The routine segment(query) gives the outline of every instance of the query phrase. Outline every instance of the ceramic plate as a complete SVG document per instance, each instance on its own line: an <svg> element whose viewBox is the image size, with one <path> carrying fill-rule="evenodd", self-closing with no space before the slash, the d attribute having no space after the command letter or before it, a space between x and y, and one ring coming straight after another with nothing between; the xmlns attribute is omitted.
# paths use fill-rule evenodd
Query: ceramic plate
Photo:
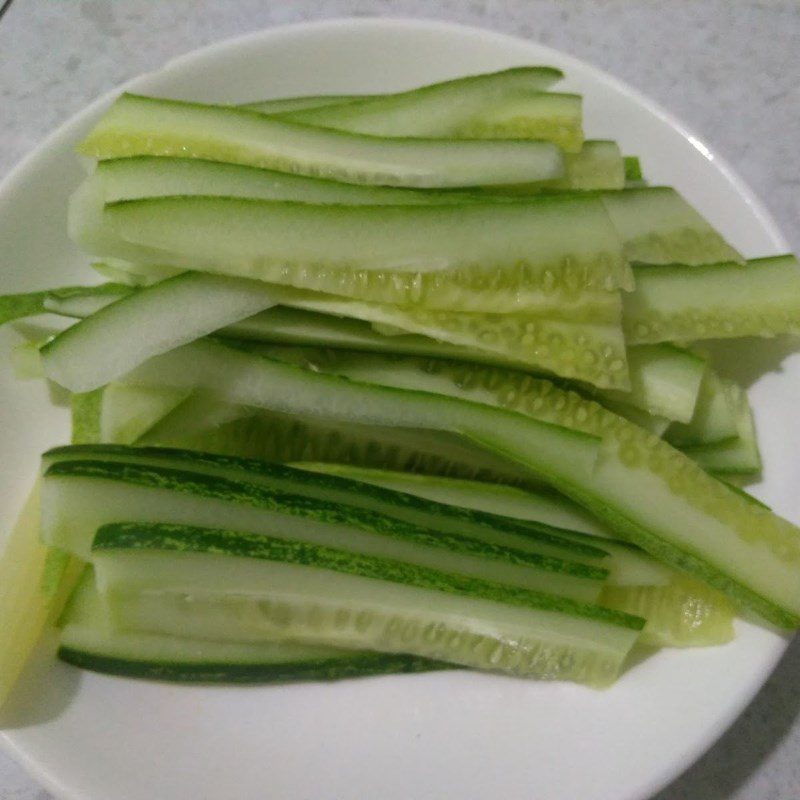
<svg viewBox="0 0 800 800"><path fill-rule="evenodd" d="M356 680L342 683L239 688L183 687L98 676L57 664L43 651L0 721L6 748L58 797L86 800L219 799L343 800L433 798L528 800L643 800L685 768L724 731L760 687L786 646L782 638L762 628L739 622L736 641L726 647L660 653L632 667L613 688L605 691L460 672ZM676 185L746 256L784 251L787 246L763 208L733 172L681 124L644 97L588 65L534 43L481 30L424 21L343 20L269 30L197 51L129 84L137 91L205 101L238 102L284 95L397 90L440 79L523 64L552 63L568 73L562 89L585 93L586 129L593 138L617 138L626 153L640 154L649 180ZM86 264L65 236L65 200L82 175L71 149L111 100L106 97L79 114L47 140L5 181L0 192L0 271L3 293L87 280ZM739 360L750 387L766 462L765 478L757 493L783 515L798 521L798 466L784 440L793 418L791 396L800 384L800 360L769 342L749 348L769 372ZM6 368L0 370L0 522L8 526L26 491L40 451L67 438L66 412L51 405L43 384L16 384ZM6 354L17 333L3 331L0 352Z"/></svg>

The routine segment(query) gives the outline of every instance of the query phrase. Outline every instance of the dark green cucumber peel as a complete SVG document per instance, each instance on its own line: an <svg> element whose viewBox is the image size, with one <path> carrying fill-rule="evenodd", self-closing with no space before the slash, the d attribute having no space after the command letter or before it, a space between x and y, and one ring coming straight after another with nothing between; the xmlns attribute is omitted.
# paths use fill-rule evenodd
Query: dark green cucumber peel
<svg viewBox="0 0 800 800"><path fill-rule="evenodd" d="M457 668L453 665L411 655L361 651L345 654L341 657L323 658L260 664L240 664L205 662L190 663L186 662L151 661L109 656L85 651L61 645L56 654L63 661L77 667L106 674L163 681L189 683L222 683L231 684L282 683L302 681L326 681L405 673L418 673Z"/></svg>
<svg viewBox="0 0 800 800"><path fill-rule="evenodd" d="M541 523L518 521L495 514L464 509L343 477L323 474L253 459L163 447L139 447L100 444L94 445L56 447L46 452L42 457L45 467L58 462L84 459L102 461L118 460L127 463L161 465L193 472L197 471L240 481L269 487L269 480L275 481L275 491L290 491L288 487L294 483L294 492L320 497L323 493L338 494L345 504L360 507L362 499L380 504L382 513L392 516L392 509L416 511L445 518L471 526L478 525L523 536L527 539L563 549L565 557L569 554L575 557L603 558L607 554L598 538L566 531L570 538L564 538L561 529ZM579 537L581 541L571 541L573 536Z"/></svg>
<svg viewBox="0 0 800 800"><path fill-rule="evenodd" d="M462 554L537 568L550 572L598 581L604 580L609 571L602 568L545 555L494 545L469 537L417 527L377 513L289 493L272 491L260 486L192 472L119 462L81 460L52 463L45 471L45 478L74 477L118 481L154 489L160 489L230 502L268 511L285 514L327 524L348 526L357 530Z"/></svg>
<svg viewBox="0 0 800 800"><path fill-rule="evenodd" d="M503 604L571 614L637 631L644 627L645 620L628 614L544 593L408 564L392 559L372 557L357 553L264 535L180 525L129 523L116 523L99 527L92 544L93 553L121 550L156 550L266 560L330 570L347 574L458 595L464 595Z"/></svg>

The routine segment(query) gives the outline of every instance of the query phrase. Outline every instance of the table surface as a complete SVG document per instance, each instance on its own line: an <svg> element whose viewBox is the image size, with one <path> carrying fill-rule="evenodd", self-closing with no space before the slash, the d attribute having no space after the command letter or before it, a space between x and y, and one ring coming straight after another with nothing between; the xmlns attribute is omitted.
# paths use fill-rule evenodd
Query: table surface
<svg viewBox="0 0 800 800"><path fill-rule="evenodd" d="M640 89L686 122L712 150L728 160L762 199L781 226L795 253L800 251L800 150L797 146L800 113L800 3L788 1L662 0L455 0L178 0L163 4L147 0L87 0L55 3L50 0L16 0L0 21L0 177L59 124L96 97L140 72L155 69L172 57L223 38L291 22L349 16L389 16L437 18L490 28L533 39L583 58ZM696 764L652 800L795 800L800 794L800 637L796 640L763 690L726 735ZM9 758L0 752L0 800L50 800L51 796L39 787Z"/></svg>

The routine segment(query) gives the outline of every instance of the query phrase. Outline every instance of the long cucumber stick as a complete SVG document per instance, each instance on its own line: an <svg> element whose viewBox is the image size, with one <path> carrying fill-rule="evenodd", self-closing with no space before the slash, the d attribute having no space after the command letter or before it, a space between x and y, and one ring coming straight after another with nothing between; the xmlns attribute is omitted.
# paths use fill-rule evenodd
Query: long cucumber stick
<svg viewBox="0 0 800 800"><path fill-rule="evenodd" d="M636 291L625 296L623 321L628 341L632 344L673 340L691 340L800 333L800 268L793 254L752 260L743 265L727 263L685 269L679 266L635 267Z"/></svg>
<svg viewBox="0 0 800 800"><path fill-rule="evenodd" d="M454 104L465 102L467 98L490 100L498 96L502 97L511 92L541 92L549 89L564 77L562 71L554 67L545 65L528 65L492 72L471 75L425 85L394 93L309 95L258 100L241 105L266 113L273 113L323 107L358 101L361 108L384 109L386 113L403 111L414 116L427 109L440 111Z"/></svg>
<svg viewBox="0 0 800 800"><path fill-rule="evenodd" d="M602 541L575 537L572 531L562 532L549 525L522 524L506 517L438 502L398 489L385 487L339 474L315 472L257 460L169 448L133 447L101 444L75 447L71 446L56 448L43 455L43 469L62 461L99 460L176 469L248 483L268 489L373 511L411 524L447 533L467 535L490 544L592 563L604 569L607 554Z"/></svg>
<svg viewBox="0 0 800 800"><path fill-rule="evenodd" d="M363 423L445 429L468 435L479 444L531 470L666 563L692 573L779 625L795 626L800 618L800 584L797 580L800 542L794 525L753 504L704 472L700 467L662 441L578 395L557 390L549 381L508 375L498 369L475 369L471 385L453 380L451 368L439 361L426 363L431 372L413 370L428 393L362 384L239 353L217 342L199 342L156 358L127 377L136 383L202 388L233 402L302 415L317 415ZM533 446L529 435L522 435L522 419L565 424L602 436L602 458L590 470L583 470L565 447ZM486 404L507 406L524 412L493 418L501 410ZM554 429L553 439L563 437L563 429Z"/></svg>
<svg viewBox="0 0 800 800"><path fill-rule="evenodd" d="M84 392L101 387L153 356L194 340L227 325L248 317L274 304L269 288L256 282L230 279L208 274L188 272L126 296L73 325L45 345L41 350L45 373L48 377L74 392Z"/></svg>
<svg viewBox="0 0 800 800"><path fill-rule="evenodd" d="M591 602L599 593L608 571L599 567L492 543L467 535L416 525L372 511L312 497L308 493L279 491L271 487L158 465L82 459L56 462L46 469L42 501L42 539L78 556L88 558L95 531L104 524L131 517L143 521L196 525L218 525L225 523L258 536L274 534L293 541L337 547L350 552L371 555L434 569L443 569L515 586Z"/></svg>
<svg viewBox="0 0 800 800"><path fill-rule="evenodd" d="M384 138L324 129L278 119L243 109L122 94L78 147L81 154L100 159L139 155L185 156L278 169L282 171L336 179L343 182L428 188L536 182L557 179L563 175L564 167L560 150L550 142L515 140L467 140Z"/></svg>
<svg viewBox="0 0 800 800"><path fill-rule="evenodd" d="M185 390L179 390L157 387L133 387L118 383L111 383L103 388L100 415L100 435L98 441L131 444L137 441L158 423L186 401L191 393Z"/></svg>
<svg viewBox="0 0 800 800"><path fill-rule="evenodd" d="M613 536L611 531L566 498L551 493L533 492L507 486L353 467L339 464L298 464L303 468L352 478L463 507L498 513L525 521L554 523L562 528L576 526L587 534L583 536L573 531L566 533L584 541L589 537L611 554L609 578L600 595L599 603L643 617L648 621L639 641L652 646L705 646L725 643L732 638L735 608L724 595L699 582L668 568L626 541L611 539L597 539L598 535Z"/></svg>
<svg viewBox="0 0 800 800"><path fill-rule="evenodd" d="M135 523L101 527L93 544L93 559L100 589L109 593L114 618L128 627L215 639L258 641L279 635L305 642L407 653L477 668L495 670L527 677L556 678L604 686L615 679L644 622L640 618L586 604L465 576L315 545L225 530Z"/></svg>
<svg viewBox="0 0 800 800"><path fill-rule="evenodd" d="M445 668L446 664L403 654L384 654L364 650L358 651L280 641L252 643L221 642L186 638L181 636L136 632L118 628L113 624L107 604L96 588L93 571L87 570L62 616L58 655L65 662L94 671L131 677L190 683L265 683L310 680L334 680L365 676L426 671Z"/></svg>

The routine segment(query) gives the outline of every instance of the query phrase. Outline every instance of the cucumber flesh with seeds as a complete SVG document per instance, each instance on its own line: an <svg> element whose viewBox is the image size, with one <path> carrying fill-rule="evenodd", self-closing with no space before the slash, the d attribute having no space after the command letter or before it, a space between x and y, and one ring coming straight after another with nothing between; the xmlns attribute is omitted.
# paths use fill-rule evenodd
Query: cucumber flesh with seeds
<svg viewBox="0 0 800 800"><path fill-rule="evenodd" d="M533 471L663 561L695 575L776 624L793 628L800 619L797 566L800 561L799 541L796 527L737 495L672 447L596 404L526 375L516 378L497 369L474 369L469 384L455 385L442 361L428 362L440 375L419 371L427 391L449 392L453 397L361 385L251 357L211 342L194 344L153 360L128 378L144 384L203 387L232 402L369 423L456 429L482 446ZM577 470L575 461L562 451L559 462L543 464L543 448L529 448L506 428L507 416L499 427L491 417L478 419L476 403L510 406L541 421L566 424L603 437L603 456L591 471ZM477 415L473 421L460 416L468 411ZM568 460L571 470L562 471Z"/></svg>
<svg viewBox="0 0 800 800"><path fill-rule="evenodd" d="M605 207L625 243L625 255L630 261L651 264L663 264L678 263L690 265L707 264L728 261L741 263L743 259L705 219L672 187L642 187L624 191L602 193Z"/></svg>
<svg viewBox="0 0 800 800"><path fill-rule="evenodd" d="M725 381L709 366L703 377L693 417L688 424L672 424L665 437L667 441L679 448L690 446L721 443L734 439L738 436L738 431L731 393Z"/></svg>
<svg viewBox="0 0 800 800"><path fill-rule="evenodd" d="M54 448L43 455L44 470L54 463L84 459L99 460L177 469L253 484L277 492L283 492L372 511L414 525L456 535L462 534L495 545L592 563L604 569L607 552L602 549L602 542L575 541L570 532L564 535L557 529L544 525L522 525L501 516L469 510L429 500L415 495L338 475L312 472L283 465L242 458L168 448L132 447L113 445Z"/></svg>
<svg viewBox="0 0 800 800"><path fill-rule="evenodd" d="M800 268L794 255L785 255L749 261L743 265L729 263L687 268L682 266L636 267L636 292L625 296L623 319L627 340L631 344L676 340L691 340L800 333Z"/></svg>
<svg viewBox="0 0 800 800"><path fill-rule="evenodd" d="M124 94L115 102L78 148L80 154L100 159L139 155L184 156L277 169L281 171L324 177L351 183L437 188L543 181L559 178L564 173L563 159L557 147L549 142L383 138L318 128L278 119L244 109L167 100Z"/></svg>
<svg viewBox="0 0 800 800"><path fill-rule="evenodd" d="M309 497L300 493L289 494L268 487L182 470L123 462L79 460L52 464L45 473L42 501L42 534L44 541L87 559L94 533L102 525L134 517L142 521L215 526L225 523L258 536L278 532L283 538L302 543L318 544L436 569L444 569L497 582L591 602L598 595L608 571L595 566L493 544L469 536L416 526L372 511Z"/></svg>
<svg viewBox="0 0 800 800"><path fill-rule="evenodd" d="M151 631L236 641L260 641L280 635L298 641L412 654L477 668L497 670L520 676L570 680L602 686L615 679L644 622L639 618L577 602L455 574L309 544L237 532L135 523L103 527L94 539L93 556L100 589L109 592L113 618L127 626Z"/></svg>
<svg viewBox="0 0 800 800"><path fill-rule="evenodd" d="M367 651L356 651L282 641L251 643L219 642L118 629L112 623L105 599L97 592L92 571L87 570L63 614L58 654L60 660L85 669L122 676L190 683L265 683L307 680L331 680L374 675L429 671L446 667L442 663L403 654L390 655Z"/></svg>
<svg viewBox="0 0 800 800"><path fill-rule="evenodd" d="M737 432L736 438L721 442L684 447L683 451L699 464L707 470L716 474L750 474L757 473L763 468L758 446L753 415L745 391L732 381L724 381L725 388L734 410Z"/></svg>
<svg viewBox="0 0 800 800"><path fill-rule="evenodd" d="M199 273L186 273L126 296L75 324L46 344L41 350L44 369L48 377L74 392L85 392L101 387L151 357L212 332L225 325L248 317L274 304L268 288L258 283Z"/></svg>

